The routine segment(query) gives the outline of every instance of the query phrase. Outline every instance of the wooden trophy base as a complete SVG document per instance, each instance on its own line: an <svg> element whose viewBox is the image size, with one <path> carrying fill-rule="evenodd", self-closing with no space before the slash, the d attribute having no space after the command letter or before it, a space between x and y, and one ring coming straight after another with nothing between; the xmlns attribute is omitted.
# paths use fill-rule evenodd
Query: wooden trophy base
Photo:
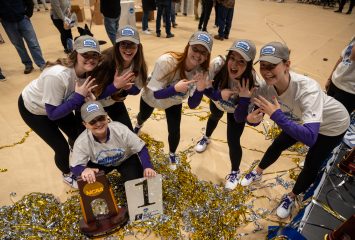
<svg viewBox="0 0 355 240"><path fill-rule="evenodd" d="M117 215L110 217L105 216L99 217L98 217L96 221L88 223L86 223L83 218L79 223L80 229L83 234L89 237L100 237L111 234L116 231L117 231L128 222L128 213L127 208L123 207L122 207L117 210L119 210Z"/></svg>

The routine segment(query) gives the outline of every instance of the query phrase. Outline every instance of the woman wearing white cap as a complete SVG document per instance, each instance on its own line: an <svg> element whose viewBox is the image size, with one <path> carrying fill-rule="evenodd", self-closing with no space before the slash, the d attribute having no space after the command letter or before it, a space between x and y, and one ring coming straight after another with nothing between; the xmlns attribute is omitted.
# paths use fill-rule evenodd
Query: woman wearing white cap
<svg viewBox="0 0 355 240"><path fill-rule="evenodd" d="M61 131L65 133L69 138L68 142L72 144L80 133L78 131L80 122L76 120L73 111L79 109L84 102L86 97L90 96L91 90L95 87L94 80L87 76L98 64L100 56L100 50L98 41L90 36L81 36L74 41L74 51L65 58L59 58L53 63L48 62L44 70L39 77L31 82L25 87L20 96L18 102L19 111L23 119L30 128L35 132L54 150L55 154L54 158L56 165L62 172L64 181L74 187L77 187L76 182L69 168L69 148L68 143Z"/></svg>
<svg viewBox="0 0 355 240"><path fill-rule="evenodd" d="M229 150L229 154L231 163L231 172L227 177L225 188L232 190L237 186L240 176L240 172L239 168L242 156L242 150L240 142L240 138L243 132L245 124L245 118L247 114L247 108L251 94L251 90L257 83L256 71L253 68L253 62L256 52L255 44L249 40L236 40L230 48L226 58L219 56L212 60L210 67L210 79L214 79L212 87L205 89L204 94L210 98L210 108L211 114L208 119L205 134L197 144L194 149L200 153L206 150L210 137L217 126L224 113L227 112L227 138ZM233 117L238 105L244 105L245 114L236 114L236 119Z"/></svg>
<svg viewBox="0 0 355 240"><path fill-rule="evenodd" d="M95 83L98 85L93 92L97 98L104 107L109 116L113 121L117 121L122 123L132 130L133 130L132 124L127 110L123 101L127 95L135 95L139 94L141 89L146 86L147 76L147 68L143 52L143 47L140 42L140 38L137 29L131 26L125 26L117 30L116 40L116 44L112 47L104 51L102 55L103 59L95 70L92 75L96 79Z"/></svg>
<svg viewBox="0 0 355 240"><path fill-rule="evenodd" d="M253 100L258 109L249 114L247 117L248 122L257 124L263 119L263 114L267 114L282 130L281 134L276 138L267 150L257 168L249 173L242 179L241 184L246 186L253 182L261 179L263 171L277 160L283 151L299 141L310 147L306 156L304 166L296 181L295 185L290 193L284 195L276 212L280 218L284 218L288 217L294 204L296 196L306 191L316 178L318 171L326 158L331 152L340 142L349 125L350 121L349 116L344 106L339 102L333 98L326 95L316 81L306 76L290 71L289 48L285 45L278 42L270 42L263 47L260 52L260 72L264 79L257 91L256 96Z"/></svg>
<svg viewBox="0 0 355 240"><path fill-rule="evenodd" d="M140 111L137 117L137 124L134 130L137 134L143 124L151 115L155 107L165 110L168 127L168 138L170 154L169 157L171 164L171 168L176 168L177 159L175 153L180 140L180 128L182 104L183 100L187 98L190 108L196 107L199 103L207 83L206 79L209 66L210 56L213 43L211 36L206 32L197 31L192 35L183 53L175 52L169 52L160 56L156 62L153 70L151 74L149 83L142 93L140 104Z"/></svg>

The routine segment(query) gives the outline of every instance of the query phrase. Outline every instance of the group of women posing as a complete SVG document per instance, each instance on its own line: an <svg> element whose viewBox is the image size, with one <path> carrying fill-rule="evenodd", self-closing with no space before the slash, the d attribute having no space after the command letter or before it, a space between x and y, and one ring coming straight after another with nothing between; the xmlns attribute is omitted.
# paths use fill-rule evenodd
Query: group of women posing
<svg viewBox="0 0 355 240"><path fill-rule="evenodd" d="M98 43L94 38L87 36L79 37L74 43L74 51L65 59L59 59L54 63L48 63L46 69L24 89L19 99L19 109L24 121L54 150L56 166L62 171L64 181L74 186L76 177L81 176L91 182L89 175L95 173L84 169L94 166L100 169L99 155L104 152L96 149L102 147L118 134L107 125L107 118L93 113L97 108L98 113L103 113L101 105L112 121L120 122L130 130L138 133L155 108L164 109L168 127L168 136L170 168L175 169L178 165L176 150L179 144L182 103L186 98L190 108L198 107L204 94L210 99L210 108L211 114L207 122L206 132L196 146L196 152L203 152L210 141L209 139L224 113L227 112L227 137L232 171L227 175L226 188L232 191L239 183L245 186L261 178L263 170L275 162L282 152L299 140L310 147L304 166L292 191L283 197L277 211L277 215L283 218L288 216L294 203L295 196L305 191L313 182L322 163L335 146L340 142L349 124L349 116L342 104L325 94L316 82L308 77L290 71L289 48L285 45L276 41L267 44L260 50L260 72L264 80L258 78L253 66L257 49L251 40L236 40L228 50L227 57L219 56L210 61L213 42L211 35L202 31L195 32L190 38L183 52L167 52L159 57L149 77L137 28L125 26L118 30L115 46L100 52ZM257 126L262 120L265 113L280 126L282 132L269 147L257 168L241 179L240 165L242 154L240 139L246 123ZM125 149L131 147L126 144L120 147L119 154L124 155L125 151L132 155L137 154L142 166L134 165L140 174L132 175L124 180L143 175L147 177L155 175L143 144L138 144L137 139L133 151ZM78 161L69 161L70 148L80 133L89 135L85 139L90 142L101 142L95 148L82 159L78 168ZM136 125L134 129L123 100L129 95L138 95L141 91L140 106ZM125 156L122 161L102 162L104 171L109 167L117 167L120 172L119 164L133 158ZM84 103L96 100L100 103L85 104L83 112L93 117L83 117L84 126L81 124L79 109ZM82 132L86 126L92 133L99 132L100 128L105 129L104 139L87 131ZM117 151L109 151L105 148L106 160L115 158L106 155L110 152L119 158ZM73 156L77 156L75 147L80 144L75 143ZM60 129L68 136L67 141Z"/></svg>

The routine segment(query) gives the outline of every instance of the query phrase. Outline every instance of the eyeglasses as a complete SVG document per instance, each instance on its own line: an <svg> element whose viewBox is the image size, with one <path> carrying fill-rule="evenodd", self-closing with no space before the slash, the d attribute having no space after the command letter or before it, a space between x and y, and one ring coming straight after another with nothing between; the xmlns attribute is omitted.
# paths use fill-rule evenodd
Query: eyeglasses
<svg viewBox="0 0 355 240"><path fill-rule="evenodd" d="M200 53L201 55L206 56L208 55L208 51L203 49L199 49L199 48L195 46L191 46L192 51L196 53Z"/></svg>
<svg viewBox="0 0 355 240"><path fill-rule="evenodd" d="M98 122L101 122L106 120L106 116L105 115L101 115L95 118L89 122L87 123L90 125L94 125Z"/></svg>
<svg viewBox="0 0 355 240"><path fill-rule="evenodd" d="M86 52L84 53L80 53L81 56L87 60L90 59L95 59L93 60L99 59L100 55L99 53L93 52L89 53L91 52Z"/></svg>
<svg viewBox="0 0 355 240"><path fill-rule="evenodd" d="M261 62L260 63L260 70L265 70L270 71L276 68L278 64L265 63Z"/></svg>
<svg viewBox="0 0 355 240"><path fill-rule="evenodd" d="M229 60L233 62L234 63L235 63L240 66L245 66L247 65L247 61L243 59L239 59L232 57L231 56Z"/></svg>
<svg viewBox="0 0 355 240"><path fill-rule="evenodd" d="M139 46L138 45L132 42L128 41L123 41L119 43L119 47L123 49L135 49Z"/></svg>

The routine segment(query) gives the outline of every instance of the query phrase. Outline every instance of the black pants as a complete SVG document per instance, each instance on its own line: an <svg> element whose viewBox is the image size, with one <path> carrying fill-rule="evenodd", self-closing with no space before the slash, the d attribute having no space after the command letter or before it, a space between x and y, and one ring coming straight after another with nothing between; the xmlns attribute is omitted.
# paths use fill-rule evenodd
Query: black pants
<svg viewBox="0 0 355 240"><path fill-rule="evenodd" d="M65 174L70 173L69 164L69 154L70 152L68 143L66 139L60 130L62 130L69 138L73 143L80 133L78 130L79 128L76 124L76 120L74 114L72 113L63 118L59 120L55 121L50 120L46 115L35 115L30 112L25 108L22 96L21 94L18 101L18 106L20 114L23 119L28 126L40 137L54 150L55 154L54 158L56 166Z"/></svg>
<svg viewBox="0 0 355 240"><path fill-rule="evenodd" d="M182 104L178 104L180 105L175 105L165 109L166 118L167 120L168 132L168 136L169 150L171 153L175 153L179 143L180 139L180 130L181 116ZM141 98L140 101L140 109L139 113L137 117L138 124L141 125L150 117L154 109L154 108L150 106Z"/></svg>
<svg viewBox="0 0 355 240"><path fill-rule="evenodd" d="M331 82L329 88L327 92L328 95L331 96L343 104L349 113L350 115L355 109L355 95L344 91L338 88Z"/></svg>
<svg viewBox="0 0 355 240"><path fill-rule="evenodd" d="M198 29L202 29L202 31L207 31L207 27L208 23L211 13L213 6L213 0L204 0L202 3L202 10L199 22Z"/></svg>
<svg viewBox="0 0 355 240"><path fill-rule="evenodd" d="M240 170L239 169L242 156L242 150L240 142L240 138L244 130L245 123L237 123L234 118L234 113L227 113L227 140L229 149L229 153L231 164L231 170L234 171ZM217 126L219 121L223 117L224 112L218 109L214 103L210 100L210 108L211 114L208 119L206 129L206 137L210 137Z"/></svg>
<svg viewBox="0 0 355 240"><path fill-rule="evenodd" d="M114 104L103 108L105 109L105 110L108 114L110 118L114 121L120 122L121 123L125 125L132 131L133 131L133 127L127 110L125 106L124 102L115 102Z"/></svg>
<svg viewBox="0 0 355 240"><path fill-rule="evenodd" d="M122 164L117 167L108 167L94 163L90 161L88 162L87 166L91 168L97 168L100 170L102 170L107 174L115 169L121 174L123 182L143 177L143 168L137 154L134 154L123 162Z"/></svg>
<svg viewBox="0 0 355 240"><path fill-rule="evenodd" d="M53 23L60 33L61 42L65 50L69 50L67 48L67 39L73 39L73 38L72 34L71 29L66 30L65 28L64 30L63 20L59 19L53 19L53 16L51 16L52 21Z"/></svg>
<svg viewBox="0 0 355 240"><path fill-rule="evenodd" d="M319 133L315 144L310 148L306 156L303 169L299 175L293 188L292 192L297 195L306 191L316 178L319 170L323 163L325 159L329 156L332 151L341 141L345 133L345 132L337 136L326 136ZM296 140L291 137L283 131L282 131L280 135L278 136L267 150L258 166L262 169L265 169L275 162L279 157L283 151L290 147L297 142Z"/></svg>
<svg viewBox="0 0 355 240"><path fill-rule="evenodd" d="M346 2L346 0L340 0L339 5L339 11L342 11L344 6L345 6ZM353 8L355 4L355 0L350 0L350 3L348 11L349 12L351 13Z"/></svg>

